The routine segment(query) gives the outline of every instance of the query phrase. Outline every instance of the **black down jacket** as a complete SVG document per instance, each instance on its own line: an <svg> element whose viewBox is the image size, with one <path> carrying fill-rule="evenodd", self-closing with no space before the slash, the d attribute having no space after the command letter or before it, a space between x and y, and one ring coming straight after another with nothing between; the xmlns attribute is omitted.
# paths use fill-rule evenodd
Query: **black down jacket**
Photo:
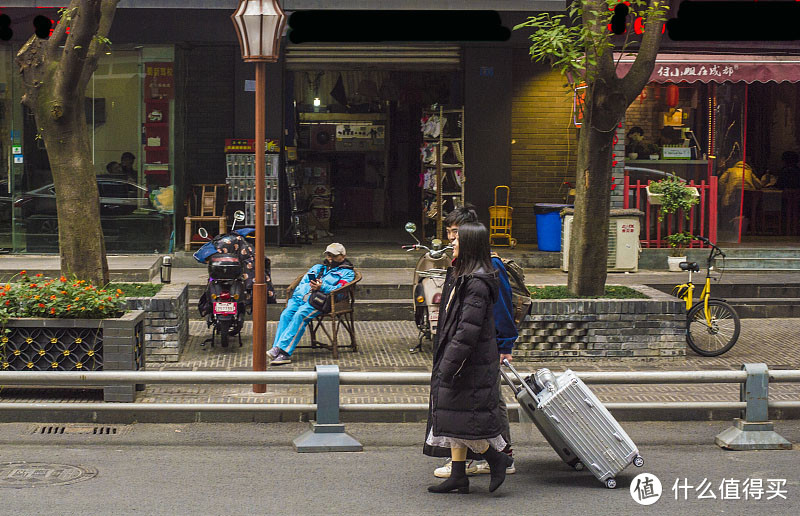
<svg viewBox="0 0 800 516"><path fill-rule="evenodd" d="M454 269L450 268L445 285L452 285L453 297L448 309L446 305L449 291L443 291L437 342L434 351L430 398L430 413L429 427L433 428L434 435L468 439L493 438L501 433L498 384L499 357L495 337L495 325L493 317L493 305L499 295L496 273L481 270L469 275L452 279Z"/></svg>

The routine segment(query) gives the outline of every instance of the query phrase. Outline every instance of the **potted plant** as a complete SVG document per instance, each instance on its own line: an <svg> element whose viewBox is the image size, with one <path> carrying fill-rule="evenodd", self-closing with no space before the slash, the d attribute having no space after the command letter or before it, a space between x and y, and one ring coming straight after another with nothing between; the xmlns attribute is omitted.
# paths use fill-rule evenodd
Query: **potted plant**
<svg viewBox="0 0 800 516"><path fill-rule="evenodd" d="M687 219L689 218L689 211L691 207L699 203L699 193L696 187L690 187L686 185L684 180L673 174L666 178L649 184L646 189L648 201L651 205L659 205L659 222L662 221L665 215L675 213L682 209Z"/></svg>
<svg viewBox="0 0 800 516"><path fill-rule="evenodd" d="M652 143L648 143L644 145L646 152L650 160L659 160L659 154L660 149L657 144Z"/></svg>
<svg viewBox="0 0 800 516"><path fill-rule="evenodd" d="M690 232L685 231L668 235L665 239L671 250L670 254L668 257L668 265L669 271L676 272L680 272L680 268L679 264L687 259L685 249L691 242L694 238Z"/></svg>

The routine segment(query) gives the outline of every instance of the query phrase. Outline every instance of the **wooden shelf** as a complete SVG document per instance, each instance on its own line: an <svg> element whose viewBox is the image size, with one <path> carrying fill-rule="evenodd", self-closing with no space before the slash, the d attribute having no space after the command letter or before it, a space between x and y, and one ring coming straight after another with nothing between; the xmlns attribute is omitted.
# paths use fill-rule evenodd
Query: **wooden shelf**
<svg viewBox="0 0 800 516"><path fill-rule="evenodd" d="M427 109L422 111L422 117L436 117L448 120L448 133L453 135L453 130L457 129L461 137L446 137L442 134L438 137L423 134L422 139L426 146L431 146L436 154L436 163L431 163L421 160L420 166L423 174L435 174L436 188L424 188L422 193L425 200L429 202L434 201L430 206L423 206L422 240L426 239L426 226L432 219L435 223L433 236L437 238L443 238L443 222L444 208L450 209L451 203L455 206L463 203L464 196L463 176L459 191L443 191L443 180L446 174L446 170L465 169L463 156L456 155L463 160L456 163L443 163L444 148L452 147L456 151L460 143L462 152L465 140L464 135L464 109L444 109L440 107L436 109ZM430 209L434 209L435 215L431 217L427 215ZM452 143L452 145L445 145L445 143ZM449 185L451 189L455 185Z"/></svg>
<svg viewBox="0 0 800 516"><path fill-rule="evenodd" d="M704 165L708 164L708 160L687 160L683 159L653 160L634 160L626 159L624 163L629 164L672 164L695 165Z"/></svg>

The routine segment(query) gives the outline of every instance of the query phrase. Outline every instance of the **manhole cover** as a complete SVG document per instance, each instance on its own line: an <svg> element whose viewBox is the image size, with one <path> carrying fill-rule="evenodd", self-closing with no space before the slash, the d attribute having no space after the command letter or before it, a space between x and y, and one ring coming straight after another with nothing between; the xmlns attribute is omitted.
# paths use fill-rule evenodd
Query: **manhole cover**
<svg viewBox="0 0 800 516"><path fill-rule="evenodd" d="M64 485L94 478L98 473L95 468L62 464L55 464L32 462L13 462L11 463L0 463L0 487L11 488L21 488L60 485Z"/></svg>

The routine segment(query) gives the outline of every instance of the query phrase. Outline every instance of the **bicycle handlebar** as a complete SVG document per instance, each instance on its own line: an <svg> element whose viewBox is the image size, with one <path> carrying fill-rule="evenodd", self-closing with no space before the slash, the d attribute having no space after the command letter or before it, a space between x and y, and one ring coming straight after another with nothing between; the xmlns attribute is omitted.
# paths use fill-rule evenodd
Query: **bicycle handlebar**
<svg viewBox="0 0 800 516"><path fill-rule="evenodd" d="M708 245L712 248L712 252L709 256L709 262L713 258L713 254L716 252L719 256L726 257L725 253L716 245L707 238L699 235L695 235L694 238Z"/></svg>

